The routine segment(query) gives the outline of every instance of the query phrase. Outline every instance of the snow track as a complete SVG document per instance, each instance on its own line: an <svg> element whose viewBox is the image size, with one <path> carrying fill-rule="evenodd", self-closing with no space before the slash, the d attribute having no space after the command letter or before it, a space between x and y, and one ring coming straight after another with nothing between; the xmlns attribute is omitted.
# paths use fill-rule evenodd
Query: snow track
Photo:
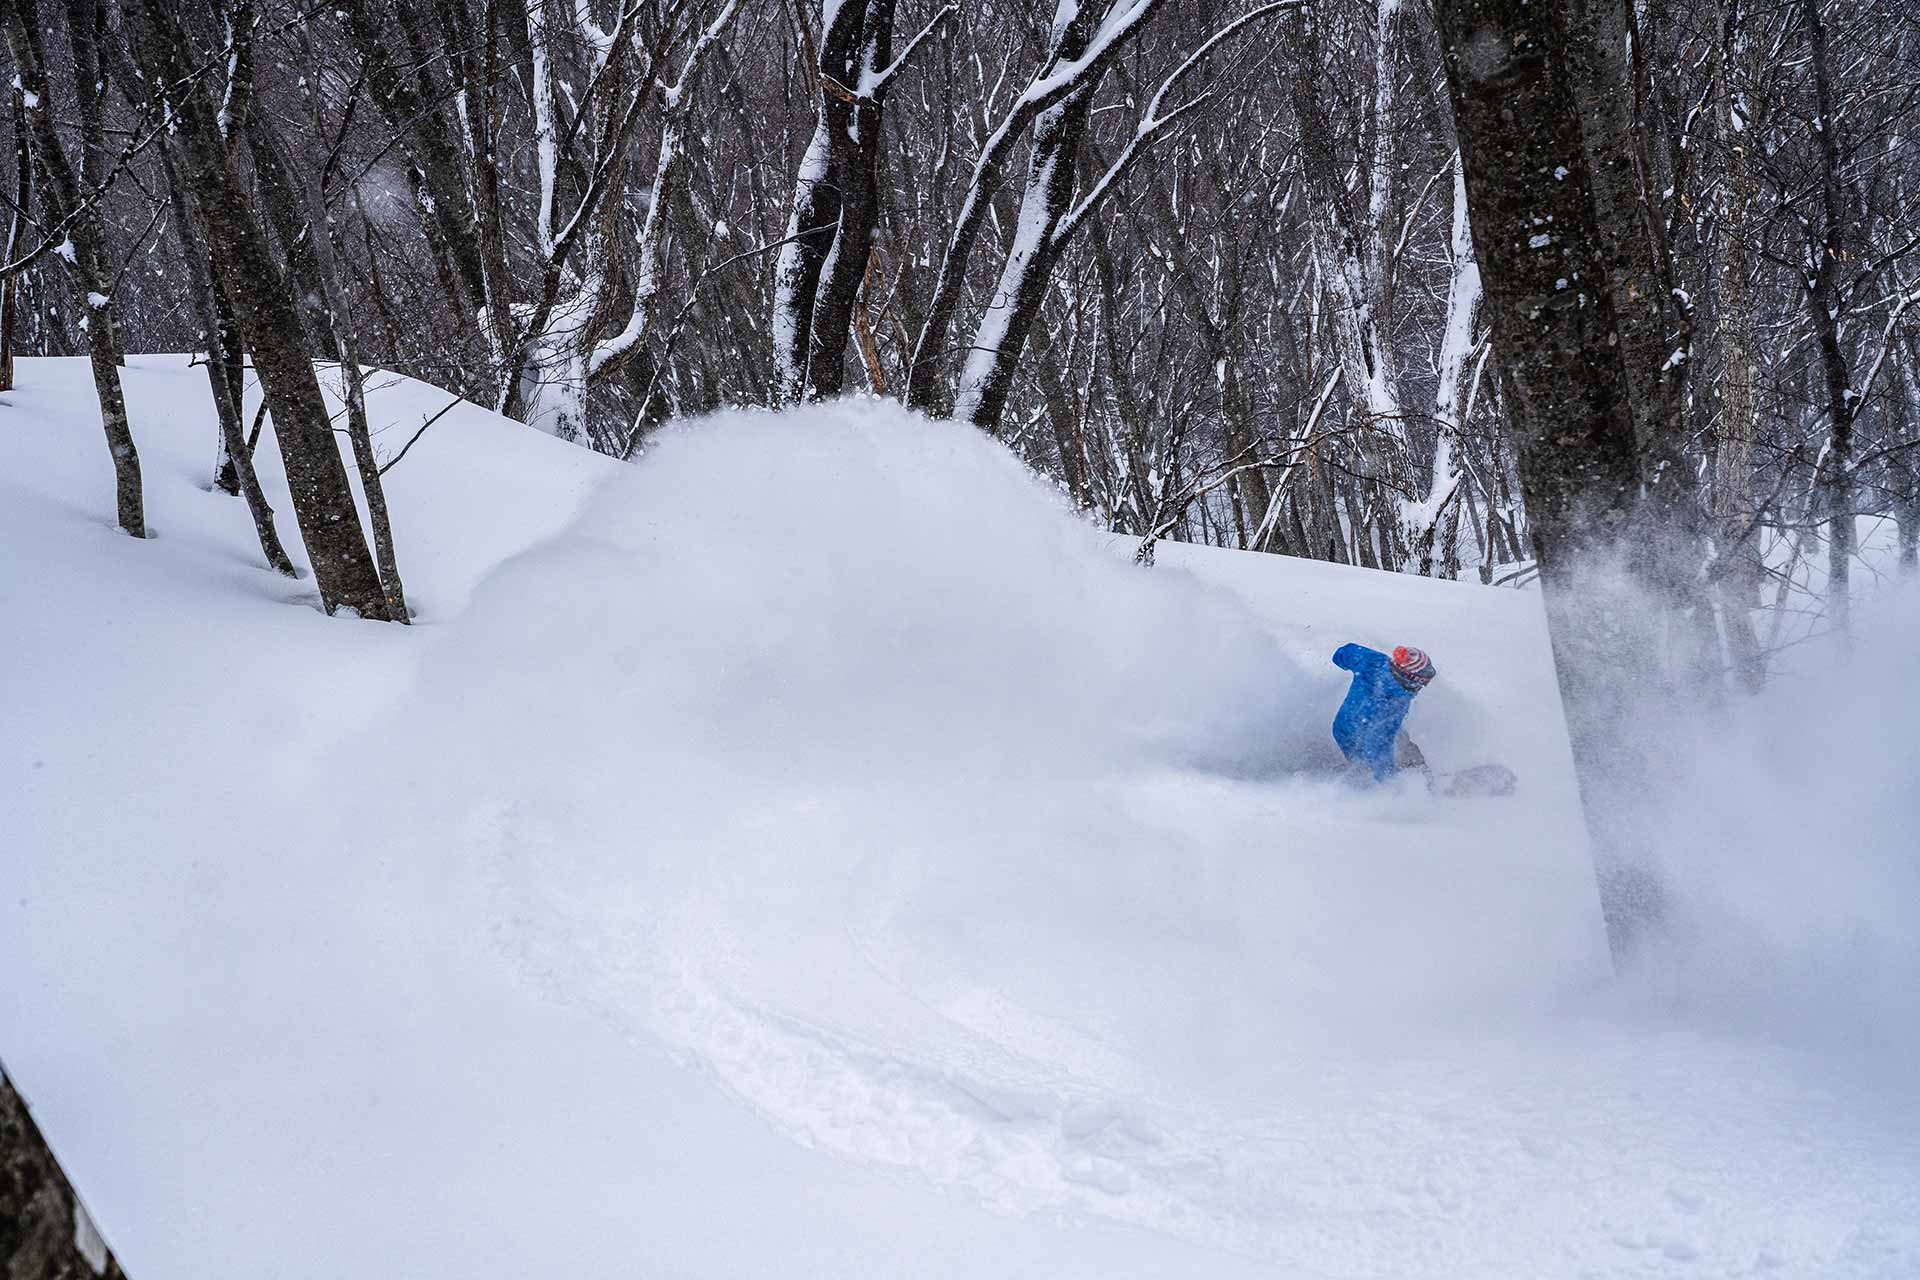
<svg viewBox="0 0 1920 1280"><path fill-rule="evenodd" d="M1398 1057L1281 1056L1233 1088L1162 1079L1152 1083L1110 1043L987 991L964 992L952 981L910 990L848 932L839 965L822 959L843 998L853 977L868 1028L886 1027L884 1043L741 994L743 953L770 960L780 948L714 928L726 904L705 898L685 934L668 927L656 940L675 967L645 974L634 968L600 1006L601 1015L679 1046L684 1057L791 1140L857 1164L899 1167L1002 1213L1117 1222L1288 1268L1285 1274L1388 1277L1529 1274L1601 1275L1760 1274L1824 1258L1836 1275L1903 1276L1920 1256L1920 1125L1885 1075L1856 1081L1888 1129L1859 1131L1859 1105L1785 1084L1809 1063L1785 1047L1756 1055L1751 1045L1669 1025L1632 1025L1593 1015L1484 1028L1481 1035L1404 1045ZM1064 1056L1134 1076L1132 1090L1059 1069ZM1061 1056L1024 1053L1035 1045L1068 1046ZM1775 1212L1784 1197L1800 1206L1797 1219ZM1852 1129L1854 1137L1831 1149L1820 1141Z"/></svg>

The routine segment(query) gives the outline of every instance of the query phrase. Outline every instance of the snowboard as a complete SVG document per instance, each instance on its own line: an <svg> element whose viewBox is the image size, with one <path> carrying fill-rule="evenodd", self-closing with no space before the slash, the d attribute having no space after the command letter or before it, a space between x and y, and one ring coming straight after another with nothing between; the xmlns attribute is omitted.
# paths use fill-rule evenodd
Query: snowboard
<svg viewBox="0 0 1920 1280"><path fill-rule="evenodd" d="M1486 763L1455 771L1433 774L1434 790L1439 794L1452 797L1508 796L1517 788L1517 777L1511 769L1496 763Z"/></svg>

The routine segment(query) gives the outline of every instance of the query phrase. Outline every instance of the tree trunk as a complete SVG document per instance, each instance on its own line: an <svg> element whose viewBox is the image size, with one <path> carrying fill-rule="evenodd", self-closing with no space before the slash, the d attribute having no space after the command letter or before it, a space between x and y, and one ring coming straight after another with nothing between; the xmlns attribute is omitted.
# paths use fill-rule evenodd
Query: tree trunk
<svg viewBox="0 0 1920 1280"><path fill-rule="evenodd" d="M367 504L375 557L389 620L406 624L408 618L385 497L366 412L364 380L344 288L339 277L341 246L322 193L295 168L274 126L257 113L248 119L248 129L263 207L283 244L299 246L301 252L289 254L293 288L309 334L331 345L339 362L341 398L346 408L347 433ZM316 84L319 70L316 65L307 83Z"/></svg>
<svg viewBox="0 0 1920 1280"><path fill-rule="evenodd" d="M1658 889L1645 872L1632 814L1647 775L1633 716L1654 683L1655 646L1643 598L1623 571L1633 565L1641 474L1631 404L1576 106L1568 86L1566 33L1552 9L1522 0L1440 0L1437 8L1477 250L1496 342L1506 364L1510 408L1520 442L1520 471L1544 588L1550 635L1595 857L1603 909L1616 962L1627 954L1659 911Z"/></svg>
<svg viewBox="0 0 1920 1280"><path fill-rule="evenodd" d="M1700 590L1706 528L1692 465L1683 457L1685 380L1691 356L1690 320L1676 298L1674 274L1654 191L1650 190L1637 106L1639 85L1632 0L1570 0L1558 12L1566 34L1571 85L1590 175L1596 229L1625 369L1644 494L1643 509L1653 521L1637 553L1647 558L1647 577L1661 587L1665 603L1680 618L1698 623L1704 601Z"/></svg>
<svg viewBox="0 0 1920 1280"><path fill-rule="evenodd" d="M997 435L1025 343L1037 318L1064 241L1055 234L1071 209L1075 185L1077 156L1093 101L1092 82L1042 114L1035 125L1028 180L1014 234L999 282L975 331L960 378L954 416Z"/></svg>
<svg viewBox="0 0 1920 1280"><path fill-rule="evenodd" d="M116 480L116 524L137 539L146 537L141 467L129 424L119 373L120 356L114 341L112 287L104 230L97 205L91 204L62 147L52 119L52 101L41 38L44 28L34 0L18 0L6 10L6 35L25 94L24 115L34 154L45 180L43 202L54 224L68 226L67 241L57 253L63 258L88 341L89 362Z"/></svg>
<svg viewBox="0 0 1920 1280"><path fill-rule="evenodd" d="M1904 427L1891 459L1896 484L1895 507L1899 566L1909 576L1920 572L1920 455L1920 404L1920 352L1910 349L1898 364L1902 410L1898 418Z"/></svg>
<svg viewBox="0 0 1920 1280"><path fill-rule="evenodd" d="M1117 477L1108 501L1110 529L1115 532L1134 532L1144 537L1154 533L1163 494L1153 492L1148 454L1149 432L1132 383L1132 373L1121 347L1120 290L1112 256L1104 235L1094 235L1091 246L1101 291L1101 343L1115 410L1126 436L1124 442L1109 451L1115 457ZM1163 467L1160 478L1164 487L1167 477Z"/></svg>
<svg viewBox="0 0 1920 1280"><path fill-rule="evenodd" d="M27 211L31 203L33 163L25 112L23 89L17 82L10 95L16 167L15 195L5 243L4 261L11 262L20 254L28 221ZM11 390L13 386L18 304L18 274L8 274L0 283L0 390Z"/></svg>
<svg viewBox="0 0 1920 1280"><path fill-rule="evenodd" d="M1453 215L1450 242L1451 270L1437 370L1435 401L1436 439L1420 526L1410 530L1421 548L1420 574L1430 575L1438 564L1442 576L1458 577L1458 528L1468 478L1455 446L1462 441L1466 418L1466 369L1473 350L1482 297L1479 263L1474 255L1463 168L1456 154ZM1450 535L1442 540L1442 521L1449 521ZM1437 563L1434 554L1437 544L1442 553Z"/></svg>
<svg viewBox="0 0 1920 1280"><path fill-rule="evenodd" d="M76 110L79 122L78 145L79 195L104 189L109 179L104 101L107 91L107 73L100 59L99 42L107 37L107 14L102 0L70 0L66 25L73 72ZM110 352L114 365L125 366L125 351L120 337L117 308L111 305L91 307L88 323L89 347L97 341ZM99 230L93 237L94 277L111 283L116 275L104 222L93 213ZM99 291L106 295L112 290L104 286Z"/></svg>
<svg viewBox="0 0 1920 1280"><path fill-rule="evenodd" d="M409 619L379 463L374 451L366 407L364 374L342 274L343 250L337 228L329 212L323 190L308 187L310 219L305 232L314 244L316 268L325 308L325 317L338 354L343 398L347 407L348 433L367 506L376 563L386 602L388 619L405 625Z"/></svg>
<svg viewBox="0 0 1920 1280"><path fill-rule="evenodd" d="M964 289L969 258L988 219L993 196L1004 179L1006 166L1025 130L1073 94L1091 91L1163 0L1146 0L1125 19L1125 24L1096 49L1089 45L1113 5L1092 0L1085 4L1061 5L1047 57L984 144L973 170L959 217L944 250L936 286L915 344L909 371L908 404L936 416L945 416L954 406L945 376L952 353L947 350ZM1068 74L1058 74L1068 64L1074 69ZM962 366L971 352L962 352Z"/></svg>
<svg viewBox="0 0 1920 1280"><path fill-rule="evenodd" d="M776 268L773 336L777 399L820 398L841 392L853 309L864 276L879 213L876 173L882 130L883 86L869 80L890 65L894 0L846 0L836 6L820 38L817 63L811 64L818 86L817 123L796 176L792 211Z"/></svg>
<svg viewBox="0 0 1920 1280"><path fill-rule="evenodd" d="M1040 385L1044 415L1052 436L1061 475L1075 509L1085 510L1093 505L1087 477L1077 408L1067 387L1054 341L1041 342L1036 351L1035 365Z"/></svg>
<svg viewBox="0 0 1920 1280"><path fill-rule="evenodd" d="M124 1280L124 1272L102 1238L11 1080L0 1068L0 1274L20 1280Z"/></svg>
<svg viewBox="0 0 1920 1280"><path fill-rule="evenodd" d="M1750 282L1755 257L1747 240L1754 190L1747 130L1739 116L1734 78L1740 66L1738 51L1744 48L1736 0L1720 0L1714 87L1715 127L1725 179L1713 246L1721 381L1713 492L1717 553L1716 591L1729 660L1737 678L1749 692L1758 692L1765 678L1752 617L1761 581L1752 487L1758 374Z"/></svg>
<svg viewBox="0 0 1920 1280"><path fill-rule="evenodd" d="M304 334L290 283L270 251L266 235L232 171L215 114L193 75L184 35L170 14L154 8L129 14L147 79L169 85L185 180L196 194L204 229L219 276L236 306L272 418L296 514L326 613L347 608L368 619L388 620L386 601L364 534L311 358L304 349Z"/></svg>
<svg viewBox="0 0 1920 1280"><path fill-rule="evenodd" d="M859 291L865 279L880 215L877 170L883 131L883 93L874 87L847 106L845 124L830 135L830 169L840 187L838 222L828 256L822 268L807 352L807 393L812 399L836 396L843 390L847 351ZM866 0L861 39L843 84L858 85L862 75L891 65L894 0Z"/></svg>
<svg viewBox="0 0 1920 1280"><path fill-rule="evenodd" d="M161 156L182 249L191 276L189 287L199 324L206 339L210 389L216 410L219 438L215 471L216 488L245 500L264 557L273 570L294 577L297 572L277 534L273 512L260 485L243 429L245 360L236 319L214 278L213 264L198 231L198 215L177 174L170 143L162 139Z"/></svg>
<svg viewBox="0 0 1920 1280"><path fill-rule="evenodd" d="M1841 123L1834 113L1825 29L1818 0L1801 0L1801 18L1807 40L1815 92L1815 122L1820 160L1822 223L1818 244L1810 246L1816 264L1805 294L1820 359L1820 375L1829 425L1829 440L1821 459L1818 477L1829 521L1827 607L1835 630L1845 637L1850 628L1850 570L1854 547L1854 490L1853 457L1854 417L1858 405L1849 386L1849 372L1839 337L1840 273L1844 257L1844 194L1841 180L1838 135Z"/></svg>

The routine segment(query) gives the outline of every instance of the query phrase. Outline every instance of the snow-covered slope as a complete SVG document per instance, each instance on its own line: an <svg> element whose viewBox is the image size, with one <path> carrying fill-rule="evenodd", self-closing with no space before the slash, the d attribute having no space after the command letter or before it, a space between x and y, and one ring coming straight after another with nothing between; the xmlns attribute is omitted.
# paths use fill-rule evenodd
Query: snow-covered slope
<svg viewBox="0 0 1920 1280"><path fill-rule="evenodd" d="M156 538L141 544L110 529L110 480L82 361L24 361L0 419L0 1050L133 1276L727 1275L1896 1276L1920 1272L1920 1097L1904 1068L1915 1008L1913 743L1889 734L1838 781L1829 759L1872 707L1914 706L1915 679L1891 660L1867 694L1809 686L1722 730L1670 822L1688 861L1685 950L1654 979L1611 983L1537 600L1524 594L1179 546L1137 571L983 438L862 404L694 423L627 469L463 405L435 423L387 478L415 628L324 619L308 587L260 569L241 505L204 489L212 442L203 371L147 356L126 372ZM1442 669L1410 725L1439 765L1506 760L1523 778L1512 800L1438 801L1413 786L1359 793L1323 776L1341 680L1325 659L1344 640L1424 645ZM382 374L371 407L389 455L447 401L444 392ZM1813 826L1814 795L1842 798L1848 820ZM282 483L266 446L263 473L294 544Z"/></svg>

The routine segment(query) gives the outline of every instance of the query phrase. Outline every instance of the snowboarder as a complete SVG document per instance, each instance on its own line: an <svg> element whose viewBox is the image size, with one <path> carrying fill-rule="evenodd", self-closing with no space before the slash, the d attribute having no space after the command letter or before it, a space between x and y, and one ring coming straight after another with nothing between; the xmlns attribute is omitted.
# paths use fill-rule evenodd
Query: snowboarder
<svg viewBox="0 0 1920 1280"><path fill-rule="evenodd" d="M1435 677L1436 667L1422 650L1408 646L1396 647L1390 655L1350 642L1340 647L1331 658L1334 664L1353 673L1351 685L1331 727L1336 743L1349 761L1370 771L1374 780L1383 781L1404 768L1426 772L1423 755L1402 730L1414 697Z"/></svg>

